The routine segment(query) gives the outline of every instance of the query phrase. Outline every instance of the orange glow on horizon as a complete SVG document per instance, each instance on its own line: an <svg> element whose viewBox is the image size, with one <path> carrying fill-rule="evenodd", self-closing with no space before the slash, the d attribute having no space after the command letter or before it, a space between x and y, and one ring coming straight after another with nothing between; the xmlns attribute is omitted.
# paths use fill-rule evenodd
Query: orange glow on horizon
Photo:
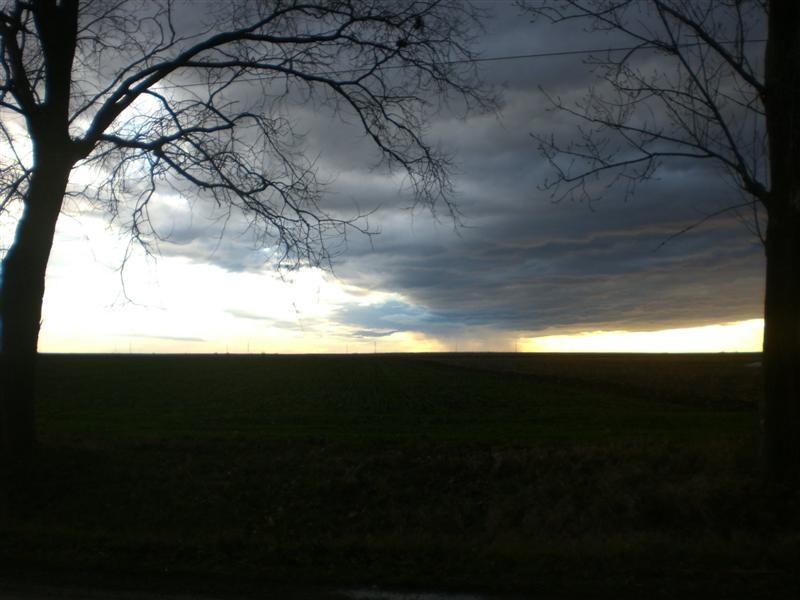
<svg viewBox="0 0 800 600"><path fill-rule="evenodd" d="M748 352L761 352L763 337L763 319L752 319L745 321L705 326L651 331L594 331L568 335L556 335L528 338L521 340L520 349L529 352L582 352L683 353Z"/></svg>

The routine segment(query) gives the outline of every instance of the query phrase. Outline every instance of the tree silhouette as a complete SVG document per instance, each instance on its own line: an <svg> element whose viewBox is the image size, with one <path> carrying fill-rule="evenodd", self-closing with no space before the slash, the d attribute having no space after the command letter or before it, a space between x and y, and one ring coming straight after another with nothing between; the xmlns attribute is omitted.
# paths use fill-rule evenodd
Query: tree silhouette
<svg viewBox="0 0 800 600"><path fill-rule="evenodd" d="M592 32L611 34L616 46L622 38L631 43L620 51L595 54L589 61L598 77L598 82L581 101L572 104L551 96L552 105L582 122L577 139L565 143L552 136L536 135L540 148L555 170L556 177L544 185L559 197L591 197L610 184L621 183L631 195L637 183L650 177L663 161L690 160L713 161L742 191L742 202L732 202L730 209L751 209L753 228L763 241L766 258L765 332L763 353L764 399L762 407L763 455L766 476L775 481L800 480L800 3L777 0L568 0L545 3L521 1L522 9L536 20L585 23Z"/></svg>
<svg viewBox="0 0 800 600"><path fill-rule="evenodd" d="M279 0L189 3L170 0L6 0L0 6L0 131L5 143L0 156L1 211L18 216L15 237L2 263L2 395L0 399L0 449L5 457L25 457L35 441L33 406L35 363L46 267L64 197L75 193L104 206L110 215L125 222L133 238L147 245L157 236L149 220L149 208L163 189L194 195L245 215L268 243L279 248L279 259L294 264L320 264L330 259L326 243L352 229L364 231L364 220L323 210L313 161L304 155L284 106L303 101L329 109L332 117L355 122L378 150L385 164L403 171L417 201L431 207L442 202L450 210L448 160L422 138L427 116L436 100L457 95L460 102L484 101L474 84L468 44L479 15L470 4L455 0ZM70 176L77 167L91 169L100 182L82 188Z"/></svg>

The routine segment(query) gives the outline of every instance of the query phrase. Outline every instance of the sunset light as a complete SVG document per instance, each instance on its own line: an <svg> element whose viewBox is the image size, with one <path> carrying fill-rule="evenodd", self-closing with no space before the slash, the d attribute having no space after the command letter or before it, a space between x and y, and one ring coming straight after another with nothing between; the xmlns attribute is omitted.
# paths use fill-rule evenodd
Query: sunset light
<svg viewBox="0 0 800 600"><path fill-rule="evenodd" d="M525 352L620 352L627 353L638 352L655 353L740 352L760 352L763 340L763 319L752 319L739 322L707 326L649 331L595 331L569 335L557 335L531 338L526 340L521 347Z"/></svg>
<svg viewBox="0 0 800 600"><path fill-rule="evenodd" d="M0 598L225 599L456 600L575 598L800 598L800 176L800 0L1 0L0 7L0 518Z"/></svg>

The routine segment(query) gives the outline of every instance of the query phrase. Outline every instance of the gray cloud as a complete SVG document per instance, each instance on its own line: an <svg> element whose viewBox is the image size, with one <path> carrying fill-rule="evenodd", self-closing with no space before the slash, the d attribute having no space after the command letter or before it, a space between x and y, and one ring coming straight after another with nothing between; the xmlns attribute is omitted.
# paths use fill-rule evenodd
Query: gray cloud
<svg viewBox="0 0 800 600"><path fill-rule="evenodd" d="M235 309L229 309L225 311L232 316L241 319L263 321L274 321L270 316L259 314L249 312Z"/></svg>
<svg viewBox="0 0 800 600"><path fill-rule="evenodd" d="M118 334L113 334L117 337L140 338L187 342L206 342L207 340L203 338L197 337L174 336L166 335L131 333L122 333Z"/></svg>
<svg viewBox="0 0 800 600"><path fill-rule="evenodd" d="M386 337L399 332L400 330L381 331L365 330L356 330L351 333L352 337L362 338L375 338Z"/></svg>
<svg viewBox="0 0 800 600"><path fill-rule="evenodd" d="M654 329L741 320L760 316L763 293L763 251L757 238L744 224L751 215L728 212L704 222L705 217L742 201L738 193L713 162L683 161L663 165L653 180L641 184L630 200L618 189L605 190L599 182L593 203L555 202L540 186L552 172L539 153L531 132L574 136L576 123L550 111L539 85L566 98L581 96L592 78L580 55L548 59L486 63L481 69L487 81L502 90L503 102L497 113L473 115L466 119L444 112L433 123L428 137L452 153L457 166L454 182L465 228L455 229L445 216L439 223L423 212L405 211L411 199L384 171L374 169L376 152L356 130L307 105L292 111L310 156L316 156L322 178L330 182L323 197L323 207L339 216L378 209L370 219L382 232L372 240L352 235L336 259L336 275L343 283L396 293L404 299L376 305L343 307L333 318L361 337L378 337L401 331L419 331L438 336L476 328L508 332L575 331L591 329ZM174 243L162 244L161 253L214 263L231 271L269 269L269 254L256 249L259 241L247 232L246 223L236 217L228 225L229 235L219 240L212 226L184 219L172 229ZM507 4L487 3L495 14L480 42L484 56L511 55L540 51L611 46L620 40L587 36L576 28L564 29L529 23ZM248 320L259 316L234 314Z"/></svg>

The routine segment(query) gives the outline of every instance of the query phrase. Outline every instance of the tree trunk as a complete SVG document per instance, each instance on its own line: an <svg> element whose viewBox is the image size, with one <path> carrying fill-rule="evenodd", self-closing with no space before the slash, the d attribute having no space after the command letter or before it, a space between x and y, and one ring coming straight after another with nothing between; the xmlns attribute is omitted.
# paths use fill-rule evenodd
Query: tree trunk
<svg viewBox="0 0 800 600"><path fill-rule="evenodd" d="M776 219L771 212L767 231L766 248L767 261L763 366L764 381L763 430L763 455L767 479L774 482L800 481L800 304L800 216L781 214Z"/></svg>
<svg viewBox="0 0 800 600"><path fill-rule="evenodd" d="M781 0L774 0L769 3L768 24L768 39L765 58L765 85L762 93L768 134L771 190L767 199L768 221L765 251L767 262L765 307L764 366L763 445L765 474L769 480L777 482L800 482L800 359L800 3Z"/></svg>
<svg viewBox="0 0 800 600"><path fill-rule="evenodd" d="M0 461L9 464L24 462L30 457L35 441L34 412L34 389L37 348L45 281L45 274L58 218L71 168L69 161L56 153L34 168L24 212L18 223L14 242L3 261L0 301L2 364L2 384L0 388Z"/></svg>

